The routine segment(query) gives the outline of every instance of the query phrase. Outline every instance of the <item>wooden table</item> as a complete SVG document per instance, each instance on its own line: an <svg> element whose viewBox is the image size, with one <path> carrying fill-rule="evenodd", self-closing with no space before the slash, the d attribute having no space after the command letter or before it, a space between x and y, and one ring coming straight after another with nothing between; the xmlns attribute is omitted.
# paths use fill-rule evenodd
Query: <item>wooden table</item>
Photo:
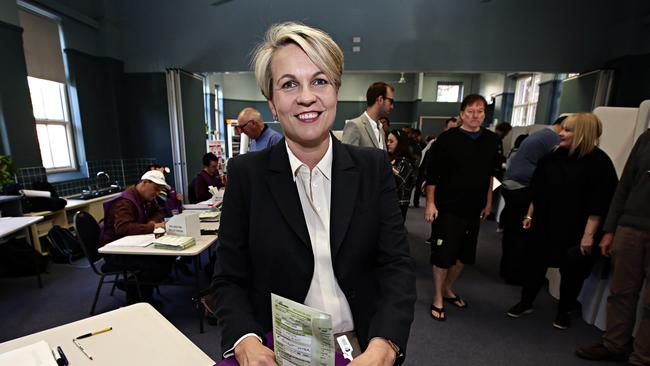
<svg viewBox="0 0 650 366"><path fill-rule="evenodd" d="M139 303L133 305L46 330L0 344L0 353L2 353L44 340L52 347L61 346L71 366L113 366L117 365L166 366L188 365L197 366L211 366L216 363L211 359L150 305L145 303ZM73 344L72 339L81 335L101 329L112 326L113 330L77 341L94 359L89 359Z"/></svg>

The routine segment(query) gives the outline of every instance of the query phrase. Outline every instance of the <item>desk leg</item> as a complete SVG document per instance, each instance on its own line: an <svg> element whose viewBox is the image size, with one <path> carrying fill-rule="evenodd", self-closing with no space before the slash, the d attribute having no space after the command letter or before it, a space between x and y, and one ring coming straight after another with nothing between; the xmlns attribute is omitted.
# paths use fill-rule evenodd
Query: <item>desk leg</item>
<svg viewBox="0 0 650 366"><path fill-rule="evenodd" d="M37 251L34 245L34 239L38 234L36 230L35 225L30 225L30 227L26 228L26 238L28 239L29 243L34 249L34 255L33 257L34 261L34 265L36 273L37 281L39 288L43 288L43 284L38 263L38 256L43 255Z"/></svg>
<svg viewBox="0 0 650 366"><path fill-rule="evenodd" d="M200 305L200 298L198 298L200 295L200 262L199 260L200 254L193 257L194 269L195 278L196 282L196 295L198 299L198 311L200 330L200 334L204 333L203 314L202 308Z"/></svg>

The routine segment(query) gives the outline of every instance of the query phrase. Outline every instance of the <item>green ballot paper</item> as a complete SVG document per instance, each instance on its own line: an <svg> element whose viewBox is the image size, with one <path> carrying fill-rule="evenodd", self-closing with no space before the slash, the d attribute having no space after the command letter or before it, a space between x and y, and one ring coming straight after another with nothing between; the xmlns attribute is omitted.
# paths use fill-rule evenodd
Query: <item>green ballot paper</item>
<svg viewBox="0 0 650 366"><path fill-rule="evenodd" d="M334 365L335 357L335 349L333 336L331 315L297 302L285 298L275 294L271 294L272 300L272 313L275 360L280 365L311 366L309 365L326 366Z"/></svg>

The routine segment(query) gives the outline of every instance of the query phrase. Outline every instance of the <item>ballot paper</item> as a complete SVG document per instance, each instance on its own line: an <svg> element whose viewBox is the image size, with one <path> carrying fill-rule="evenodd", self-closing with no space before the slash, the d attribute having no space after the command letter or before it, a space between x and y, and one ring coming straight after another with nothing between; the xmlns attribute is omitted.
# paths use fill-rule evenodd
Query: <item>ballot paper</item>
<svg viewBox="0 0 650 366"><path fill-rule="evenodd" d="M192 237L181 236L171 235L165 235L154 240L154 247L159 249L182 250L195 245L195 239Z"/></svg>
<svg viewBox="0 0 650 366"><path fill-rule="evenodd" d="M14 366L18 365L23 366L57 366L57 362L55 360L48 344L44 340L36 343L29 345L0 354L0 366Z"/></svg>
<svg viewBox="0 0 650 366"><path fill-rule="evenodd" d="M331 315L285 298L275 294L271 294L272 300L272 312L274 347L276 363L281 366L307 366L311 365L324 366L334 365L335 353Z"/></svg>
<svg viewBox="0 0 650 366"><path fill-rule="evenodd" d="M144 234L142 235L132 235L123 237L110 243L106 244L106 246L115 247L146 247L153 243L155 236L154 234Z"/></svg>
<svg viewBox="0 0 650 366"><path fill-rule="evenodd" d="M202 221L218 221L220 216L220 212L218 211L203 211L199 213L199 219Z"/></svg>

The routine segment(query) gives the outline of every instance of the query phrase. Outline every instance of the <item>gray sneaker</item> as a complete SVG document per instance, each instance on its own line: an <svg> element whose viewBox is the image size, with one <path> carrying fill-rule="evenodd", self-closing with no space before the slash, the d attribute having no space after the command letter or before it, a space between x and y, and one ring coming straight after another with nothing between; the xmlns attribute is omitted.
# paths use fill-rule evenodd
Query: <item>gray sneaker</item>
<svg viewBox="0 0 650 366"><path fill-rule="evenodd" d="M508 310L507 315L513 318L519 318L525 315L532 313L533 311L532 305L522 302L518 303Z"/></svg>

